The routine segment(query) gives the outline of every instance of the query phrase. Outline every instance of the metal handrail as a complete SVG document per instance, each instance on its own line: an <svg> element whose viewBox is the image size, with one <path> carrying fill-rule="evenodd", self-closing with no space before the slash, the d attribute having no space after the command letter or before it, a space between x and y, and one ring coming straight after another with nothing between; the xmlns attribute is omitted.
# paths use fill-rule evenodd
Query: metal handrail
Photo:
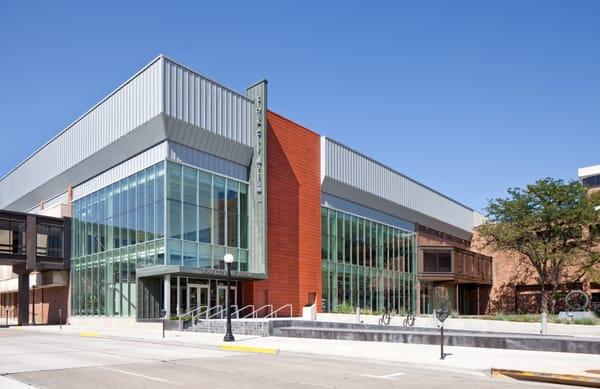
<svg viewBox="0 0 600 389"><path fill-rule="evenodd" d="M216 316L219 315L220 315L220 319L224 318L223 317L223 312L225 312L227 311L227 307L222 307L221 305L222 309L216 312L209 317L207 317L207 320L211 319ZM236 305L231 305L231 307L236 307L236 310L238 306Z"/></svg>
<svg viewBox="0 0 600 389"><path fill-rule="evenodd" d="M209 309L205 311L205 320L207 320L212 317L211 312L216 309L219 310L223 308L222 305L216 305L209 308Z"/></svg>
<svg viewBox="0 0 600 389"><path fill-rule="evenodd" d="M249 314L245 316L242 317L242 320L251 316L254 318L256 318L258 313L259 312L268 307L270 307L270 311L272 312L273 310L273 306L272 304L268 304L256 309Z"/></svg>
<svg viewBox="0 0 600 389"><path fill-rule="evenodd" d="M209 307L205 305L201 305L201 306L189 311L183 315L179 315L178 319L179 323L179 329L181 330L183 329L182 322L182 317L184 316L188 316L188 314L191 318L192 323L192 327L195 328L195 326L194 319L199 316L198 315L194 316L194 312L201 310Z"/></svg>
<svg viewBox="0 0 600 389"><path fill-rule="evenodd" d="M196 319L207 312L208 312L209 308L209 306L208 305L204 305L192 311L198 311L198 313L196 315L192 314L191 317L192 328L195 329Z"/></svg>
<svg viewBox="0 0 600 389"><path fill-rule="evenodd" d="M201 305L199 307L189 311L179 316L187 316L189 315L193 317L194 312L195 312L204 308L206 308L209 306L207 305Z"/></svg>
<svg viewBox="0 0 600 389"><path fill-rule="evenodd" d="M252 312L254 312L254 309L255 305L251 304L249 305L247 305L239 309L238 309L231 314L233 317L234 313L236 315L236 319L239 319L240 313L241 312L250 307L252 308Z"/></svg>
<svg viewBox="0 0 600 389"><path fill-rule="evenodd" d="M291 304L285 304L277 309L266 316L263 318L269 318L274 316L276 318L278 317L277 313L283 309L289 307L290 311L290 318L294 317L293 316L293 305Z"/></svg>

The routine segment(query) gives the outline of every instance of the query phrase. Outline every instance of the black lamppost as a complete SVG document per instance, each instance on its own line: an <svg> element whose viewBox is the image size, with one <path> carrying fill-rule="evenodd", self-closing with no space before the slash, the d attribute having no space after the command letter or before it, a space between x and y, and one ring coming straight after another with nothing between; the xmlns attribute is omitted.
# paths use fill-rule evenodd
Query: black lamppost
<svg viewBox="0 0 600 389"><path fill-rule="evenodd" d="M445 360L444 347L444 322L447 318L449 315L449 309L446 307L443 307L435 309L435 313L436 317L441 323L441 360Z"/></svg>
<svg viewBox="0 0 600 389"><path fill-rule="evenodd" d="M165 338L165 321L167 318L167 313L166 309L161 309L159 314L162 320L162 338Z"/></svg>
<svg viewBox="0 0 600 389"><path fill-rule="evenodd" d="M227 269L227 289L225 298L226 310L227 314L226 325L226 333L224 337L224 342L229 342L236 341L232 333L231 326L231 308L230 304L231 282L231 265L234 261L234 256L228 252L224 257L224 261L226 265Z"/></svg>

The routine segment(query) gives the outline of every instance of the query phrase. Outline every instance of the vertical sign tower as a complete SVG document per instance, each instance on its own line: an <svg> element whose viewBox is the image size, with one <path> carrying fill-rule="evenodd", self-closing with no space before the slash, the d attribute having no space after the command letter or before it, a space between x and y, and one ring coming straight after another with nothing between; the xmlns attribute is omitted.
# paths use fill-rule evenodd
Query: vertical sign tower
<svg viewBox="0 0 600 389"><path fill-rule="evenodd" d="M249 242L250 246L249 271L255 273L262 273L267 274L267 190L266 184L267 180L266 172L267 162L267 81L263 80L249 87L246 92L246 96L254 101L254 112L253 121L254 127L253 140L254 150L249 177Z"/></svg>

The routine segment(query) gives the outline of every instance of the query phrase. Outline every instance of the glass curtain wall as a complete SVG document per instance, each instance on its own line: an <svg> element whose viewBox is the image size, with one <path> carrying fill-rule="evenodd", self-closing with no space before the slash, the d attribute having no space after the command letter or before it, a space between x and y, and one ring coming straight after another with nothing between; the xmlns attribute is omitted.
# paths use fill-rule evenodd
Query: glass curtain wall
<svg viewBox="0 0 600 389"><path fill-rule="evenodd" d="M137 295L136 268L164 264L165 176L165 163L161 162L73 202L72 207L72 262L71 266L72 290L72 315L136 316Z"/></svg>
<svg viewBox="0 0 600 389"><path fill-rule="evenodd" d="M232 265L233 270L248 271L248 184L169 161L167 168L167 264L191 267L225 269L223 258L226 252L233 254L236 260Z"/></svg>
<svg viewBox="0 0 600 389"><path fill-rule="evenodd" d="M386 307L393 312L401 314L411 310L416 313L416 237L415 233L324 207L321 212L322 218L322 290L324 302L323 307L326 312L350 312L359 307L366 313L379 313Z"/></svg>
<svg viewBox="0 0 600 389"><path fill-rule="evenodd" d="M226 251L235 255L234 270L247 271L248 263L248 240L247 235L248 213L248 186L244 183L166 160L72 202L72 313L78 315L136 316L137 292L136 269L153 266L178 265L187 267L224 269L223 257Z"/></svg>

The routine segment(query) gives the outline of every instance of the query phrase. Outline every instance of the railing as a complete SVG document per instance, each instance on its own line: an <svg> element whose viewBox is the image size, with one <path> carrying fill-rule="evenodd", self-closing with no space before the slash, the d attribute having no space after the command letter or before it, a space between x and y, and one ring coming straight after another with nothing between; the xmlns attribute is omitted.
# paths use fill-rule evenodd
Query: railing
<svg viewBox="0 0 600 389"><path fill-rule="evenodd" d="M238 305L231 305L232 312L231 313L232 318L239 320L245 325L244 319L259 319L259 313L266 311L266 315L261 318L265 319L274 318L279 318L282 311L289 309L289 318L293 317L293 304L286 304L274 309L273 304L267 304L255 309L255 305L250 304L240 308ZM209 324L214 320L222 320L228 308L218 305L211 307L205 306L201 306L195 309L188 311L185 316L191 316L192 326L192 330L196 330L196 323L199 319L206 320ZM181 323L183 315L179 317L180 326L180 330L183 330ZM249 310L250 312L242 316L242 313Z"/></svg>
<svg viewBox="0 0 600 389"><path fill-rule="evenodd" d="M192 319L192 326L194 326L194 317L198 317L194 315L194 313L201 310L205 308L207 308L208 307L203 305L187 312L183 315L180 315L178 316L179 328L180 331L183 330L182 319L182 317L186 316L190 316Z"/></svg>
<svg viewBox="0 0 600 389"><path fill-rule="evenodd" d="M215 318L215 316L220 316L219 319L223 319L223 313L227 311L227 307L226 307L214 313L210 316L205 319L207 320ZM231 305L231 308L235 307L237 310L238 306L236 305Z"/></svg>
<svg viewBox="0 0 600 389"><path fill-rule="evenodd" d="M260 312L266 308L270 308L270 311L272 314L273 310L273 306L272 304L268 304L261 307L252 311L251 313L244 316L243 315L242 319L250 318L248 317L257 318L258 316L258 312Z"/></svg>
<svg viewBox="0 0 600 389"><path fill-rule="evenodd" d="M231 315L236 315L236 318L239 319L240 317L240 313L249 308L253 309L252 310L253 313L255 305L247 305L243 307L234 311Z"/></svg>
<svg viewBox="0 0 600 389"><path fill-rule="evenodd" d="M223 309L222 305L216 305L211 307L205 311L205 319L208 320L211 316L212 318L211 312L213 312L215 310L221 310Z"/></svg>
<svg viewBox="0 0 600 389"><path fill-rule="evenodd" d="M277 313L286 308L289 308L290 313L289 317L292 318L293 316L293 308L292 304L285 304L269 314L264 317L265 318L270 318L275 317L275 318L279 317Z"/></svg>

